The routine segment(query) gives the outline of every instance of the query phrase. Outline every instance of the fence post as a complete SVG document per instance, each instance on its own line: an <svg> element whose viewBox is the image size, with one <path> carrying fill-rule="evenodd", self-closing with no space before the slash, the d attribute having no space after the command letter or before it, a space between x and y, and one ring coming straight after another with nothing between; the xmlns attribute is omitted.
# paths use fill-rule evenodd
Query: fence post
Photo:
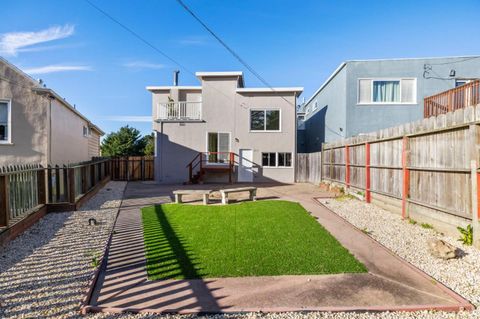
<svg viewBox="0 0 480 319"><path fill-rule="evenodd" d="M479 131L477 124L471 124L469 127L469 148L471 168L471 197L472 217L473 239L473 245L480 248L480 227L479 223L480 211L480 206L479 202L480 198L480 176L478 170L478 155L477 148Z"/></svg>
<svg viewBox="0 0 480 319"><path fill-rule="evenodd" d="M408 218L409 216L407 207L408 205L407 201L409 196L409 188L410 184L409 179L408 158L409 146L409 140L407 136L404 136L402 142L402 169L403 177L402 181L403 185L402 190L402 219Z"/></svg>
<svg viewBox="0 0 480 319"><path fill-rule="evenodd" d="M370 183L370 143L366 141L365 146L365 157L366 155L365 162L365 179L366 183L365 188L365 199L367 203L371 203Z"/></svg>
<svg viewBox="0 0 480 319"><path fill-rule="evenodd" d="M349 149L349 145L345 145L345 179L346 187L349 188L350 186L350 168Z"/></svg>
<svg viewBox="0 0 480 319"><path fill-rule="evenodd" d="M75 180L75 172L74 168L70 167L68 169L67 167L68 175L68 198L70 203L75 204Z"/></svg>
<svg viewBox="0 0 480 319"><path fill-rule="evenodd" d="M52 167L49 165L47 165L47 185L48 193L47 195L48 199L48 203L52 203L53 201L53 195L52 190L53 192L52 174Z"/></svg>
<svg viewBox="0 0 480 319"><path fill-rule="evenodd" d="M10 209L9 204L9 185L8 176L4 175L0 175L0 226L8 226L9 218L9 213Z"/></svg>
<svg viewBox="0 0 480 319"><path fill-rule="evenodd" d="M42 166L37 171L37 188L38 200L38 204L46 204L46 198L47 194L46 189L45 170Z"/></svg>
<svg viewBox="0 0 480 319"><path fill-rule="evenodd" d="M81 173L82 175L81 180L82 194L84 194L86 193L88 189L87 184L87 170L86 166L82 166L81 169Z"/></svg>

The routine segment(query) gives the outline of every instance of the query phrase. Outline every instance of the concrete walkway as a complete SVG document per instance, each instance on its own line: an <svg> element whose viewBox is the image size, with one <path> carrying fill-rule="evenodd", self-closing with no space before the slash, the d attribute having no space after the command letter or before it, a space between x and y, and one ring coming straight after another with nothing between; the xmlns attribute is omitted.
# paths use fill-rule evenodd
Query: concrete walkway
<svg viewBox="0 0 480 319"><path fill-rule="evenodd" d="M118 217L109 253L107 267L102 273L96 285L91 302L91 310L114 312L126 311L196 313L260 311L289 311L312 310L338 311L355 310L411 310L430 309L457 310L472 307L467 302L434 280L400 259L388 250L316 201L314 197L329 196L310 184L282 185L258 185L258 199L283 199L300 202L308 211L318 218L319 222L368 268L368 274L358 274L217 278L201 280L171 280L149 281L145 269L143 233L139 208L143 206L170 202L173 190L193 186L165 186L142 182L128 183L121 211ZM218 188L218 185L196 185L195 188ZM232 199L244 196L240 193ZM194 199L186 197L186 201Z"/></svg>

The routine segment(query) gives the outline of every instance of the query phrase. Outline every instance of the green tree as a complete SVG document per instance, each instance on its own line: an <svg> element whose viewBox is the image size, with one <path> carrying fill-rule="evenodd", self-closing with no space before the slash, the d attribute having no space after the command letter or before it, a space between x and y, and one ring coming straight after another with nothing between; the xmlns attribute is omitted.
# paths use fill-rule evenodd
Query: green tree
<svg viewBox="0 0 480 319"><path fill-rule="evenodd" d="M127 125L128 126L121 127L117 132L113 132L107 135L103 140L101 146L102 156L139 156L143 155L145 148L146 144L146 140L141 137L140 131L134 128Z"/></svg>
<svg viewBox="0 0 480 319"><path fill-rule="evenodd" d="M146 135L143 137L145 145L144 151L144 155L148 156L150 155L154 155L154 147L155 149L154 142L154 137L153 133L149 135Z"/></svg>

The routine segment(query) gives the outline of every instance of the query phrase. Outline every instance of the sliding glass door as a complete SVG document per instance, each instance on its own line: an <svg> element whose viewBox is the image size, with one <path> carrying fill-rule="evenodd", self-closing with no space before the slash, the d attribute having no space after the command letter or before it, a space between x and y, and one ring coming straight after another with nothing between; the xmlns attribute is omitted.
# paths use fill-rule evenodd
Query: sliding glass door
<svg viewBox="0 0 480 319"><path fill-rule="evenodd" d="M209 132L207 138L208 163L228 163L229 158L230 146L230 133Z"/></svg>

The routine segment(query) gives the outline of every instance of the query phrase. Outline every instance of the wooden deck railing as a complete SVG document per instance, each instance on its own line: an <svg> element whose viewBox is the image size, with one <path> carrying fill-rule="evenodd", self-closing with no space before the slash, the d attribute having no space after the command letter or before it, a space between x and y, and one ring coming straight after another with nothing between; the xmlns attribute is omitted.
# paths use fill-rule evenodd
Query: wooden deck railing
<svg viewBox="0 0 480 319"><path fill-rule="evenodd" d="M435 95L424 98L424 118L438 115L464 108L468 106L474 106L480 103L480 79Z"/></svg>

